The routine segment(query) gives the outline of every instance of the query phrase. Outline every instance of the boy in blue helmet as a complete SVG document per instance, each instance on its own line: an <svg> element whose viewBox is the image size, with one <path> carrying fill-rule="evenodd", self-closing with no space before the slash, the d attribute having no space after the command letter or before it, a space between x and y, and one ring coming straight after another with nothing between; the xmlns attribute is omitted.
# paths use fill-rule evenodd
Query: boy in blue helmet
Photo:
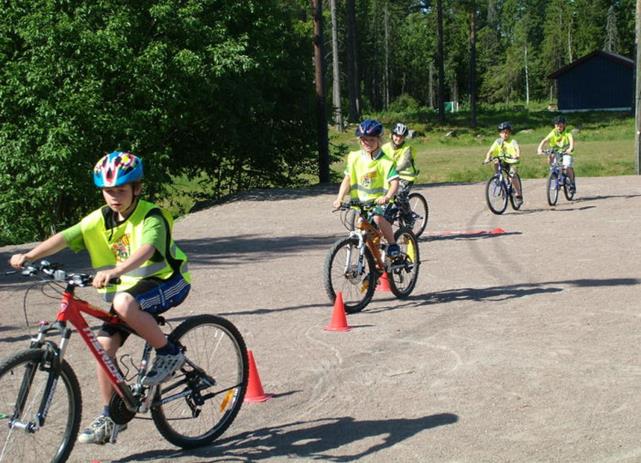
<svg viewBox="0 0 641 463"><path fill-rule="evenodd" d="M153 364L143 383L148 386L157 385L171 376L186 361L183 352L165 337L152 315L161 313L183 302L190 289L190 276L187 270L187 257L174 243L171 236L172 219L167 212L140 198L143 171L142 160L131 153L115 151L100 159L94 169L94 183L102 192L106 205L88 215L77 224L49 238L25 254L14 254L9 261L14 268L20 268L28 261L34 261L56 253L67 247L77 252L86 248L96 271L92 284L112 306L112 310L157 351ZM115 424L110 417L109 404L113 391L107 375L98 364L97 375L103 411L78 437L80 443L104 444L110 440ZM105 323L98 334L98 340L105 351L113 358L129 334L116 325ZM116 286L108 283L113 279L121 280Z"/></svg>
<svg viewBox="0 0 641 463"><path fill-rule="evenodd" d="M352 152L348 155L343 179L336 199L333 203L334 207L339 207L345 195L349 192L352 199L365 203L373 203L378 204L373 211L375 222L380 229L389 245L387 251L389 257L397 257L400 253L400 249L395 240L393 230L390 223L392 210L390 203L397 191L399 183L399 175L396 170L395 162L381 150L383 128L382 124L375 120L367 119L360 123L355 132L361 146L361 150Z"/></svg>

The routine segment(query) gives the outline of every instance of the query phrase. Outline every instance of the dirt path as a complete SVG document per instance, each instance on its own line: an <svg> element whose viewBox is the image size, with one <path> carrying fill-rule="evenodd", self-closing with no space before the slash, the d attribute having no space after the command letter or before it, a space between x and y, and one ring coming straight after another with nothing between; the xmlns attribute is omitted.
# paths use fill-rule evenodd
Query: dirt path
<svg viewBox="0 0 641 463"><path fill-rule="evenodd" d="M484 204L482 184L445 185L416 188L428 197L432 213L421 251L424 262L414 295L404 302L393 299L389 293L377 293L365 312L348 317L353 330L347 333L325 332L332 311L322 288L322 264L330 244L344 232L336 216L329 212L336 188L258 195L194 213L176 224L176 236L191 258L195 286L187 304L169 312L175 317L207 311L225 316L238 326L255 356L264 389L275 396L265 404L245 404L236 421L216 446L192 452L176 451L163 440L148 419L136 419L115 446L76 446L71 462L146 461L202 462L225 461L367 461L510 462L533 461L594 462L641 461L641 394L641 361L636 350L641 341L639 310L640 283L641 177L580 178L578 199L570 204L561 197L558 208L547 207L543 180L526 181L524 210L493 216ZM27 345L21 306L25 284L19 280L9 280L0 287L0 357ZM84 395L83 425L98 412L92 362L76 337L68 356L80 377ZM31 319L50 318L54 309L40 293L32 293ZM500 226L506 234L474 234ZM0 260L5 261L16 248L1 248ZM66 256L73 266L83 262Z"/></svg>

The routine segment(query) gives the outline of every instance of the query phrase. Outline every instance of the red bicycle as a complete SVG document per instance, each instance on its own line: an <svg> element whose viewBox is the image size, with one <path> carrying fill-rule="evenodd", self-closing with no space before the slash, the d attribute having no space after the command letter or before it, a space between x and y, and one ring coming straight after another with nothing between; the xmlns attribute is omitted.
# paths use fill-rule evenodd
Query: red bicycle
<svg viewBox="0 0 641 463"><path fill-rule="evenodd" d="M82 314L88 315L107 322L125 324L118 317L74 296L75 288L91 285L92 276L85 274L67 274L60 266L43 261L40 265L28 265L22 273L27 276L44 275L43 281L61 287L59 281L65 285L55 323L41 322L37 336L31 339L30 347L13 355L0 363L0 462L65 462L71 453L79 431L82 403L80 386L76 375L64 356L73 331L69 324L78 332L97 361L108 375L115 391L110 402L111 417L116 424L110 441L115 442L120 427L133 419L136 414L149 412L158 430L164 438L178 447L189 448L210 444L230 426L242 406L248 380L248 360L244 340L234 325L224 318L207 314L188 318L169 333L168 337L183 350L187 358L185 365L168 381L159 385L148 387L142 386L142 380L150 364L151 346L145 344L139 365L133 365L134 373L130 379L103 349ZM57 342L46 338L53 333L60 334ZM165 326L165 319L157 315L158 324Z"/></svg>

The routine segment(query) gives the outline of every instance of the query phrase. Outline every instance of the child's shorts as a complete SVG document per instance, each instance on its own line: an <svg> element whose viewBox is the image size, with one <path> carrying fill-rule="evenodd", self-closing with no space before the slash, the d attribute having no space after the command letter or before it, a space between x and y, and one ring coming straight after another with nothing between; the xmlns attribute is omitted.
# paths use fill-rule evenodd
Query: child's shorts
<svg viewBox="0 0 641 463"><path fill-rule="evenodd" d="M185 300L190 290L190 284L185 281L181 275L177 275L165 280L153 277L140 280L136 285L122 292L130 293L140 305L140 309L153 315L159 315L180 304ZM110 337L117 333L121 334L122 344L129 335L129 331L116 324L104 323L98 333L98 336ZM115 313L112 307L111 312Z"/></svg>
<svg viewBox="0 0 641 463"><path fill-rule="evenodd" d="M564 153L562 163L564 168L569 168L573 167L573 158L571 155L565 154Z"/></svg>

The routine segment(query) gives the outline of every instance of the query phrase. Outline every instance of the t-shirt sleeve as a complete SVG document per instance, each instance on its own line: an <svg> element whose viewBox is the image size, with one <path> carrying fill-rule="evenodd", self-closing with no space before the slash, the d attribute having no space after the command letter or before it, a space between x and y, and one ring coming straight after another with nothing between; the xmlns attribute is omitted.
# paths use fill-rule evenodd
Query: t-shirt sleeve
<svg viewBox="0 0 641 463"><path fill-rule="evenodd" d="M86 248L82 234L81 223L76 224L66 229L61 232L64 239L68 247L74 252L80 252Z"/></svg>
<svg viewBox="0 0 641 463"><path fill-rule="evenodd" d="M151 260L154 261L158 261L163 259L165 254L167 239L167 230L164 219L158 214L151 214L146 217L143 223L143 230L141 244L148 244L154 247L157 250Z"/></svg>

